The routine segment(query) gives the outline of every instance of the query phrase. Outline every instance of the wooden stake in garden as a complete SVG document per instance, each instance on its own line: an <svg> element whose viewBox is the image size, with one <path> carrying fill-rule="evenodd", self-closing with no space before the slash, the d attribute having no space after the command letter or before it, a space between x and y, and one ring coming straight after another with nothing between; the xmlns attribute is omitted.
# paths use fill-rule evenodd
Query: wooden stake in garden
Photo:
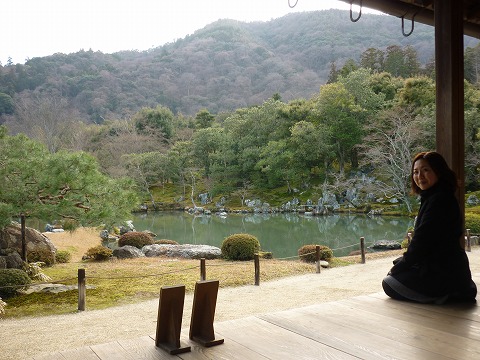
<svg viewBox="0 0 480 360"><path fill-rule="evenodd" d="M86 305L86 282L85 269L78 269L78 310L81 311L85 311Z"/></svg>
<svg viewBox="0 0 480 360"><path fill-rule="evenodd" d="M320 255L320 245L316 245L316 254L315 252L316 260L316 271L317 273L321 273L321 265L320 260L321 262Z"/></svg>
<svg viewBox="0 0 480 360"><path fill-rule="evenodd" d="M467 252L471 252L471 242L470 229L466 229L466 250Z"/></svg>
<svg viewBox="0 0 480 360"><path fill-rule="evenodd" d="M200 261L200 281L205 281L206 279L206 267L205 258L201 258Z"/></svg>
<svg viewBox="0 0 480 360"><path fill-rule="evenodd" d="M259 254L254 254L254 258L255 276L255 285L258 286L260 285L260 269Z"/></svg>
<svg viewBox="0 0 480 360"><path fill-rule="evenodd" d="M364 264L366 263L365 252L365 241L364 237L361 237L360 240L361 256L361 263Z"/></svg>

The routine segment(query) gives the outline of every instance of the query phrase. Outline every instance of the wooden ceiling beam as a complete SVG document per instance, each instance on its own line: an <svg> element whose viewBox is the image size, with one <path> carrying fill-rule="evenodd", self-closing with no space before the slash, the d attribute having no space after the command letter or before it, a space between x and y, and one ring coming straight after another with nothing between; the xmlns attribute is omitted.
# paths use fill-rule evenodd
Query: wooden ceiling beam
<svg viewBox="0 0 480 360"><path fill-rule="evenodd" d="M416 2L409 2L398 0L338 0L349 4L353 3L354 6L359 6L361 1L363 7L374 9L393 16L406 19L413 20L417 22L433 26L435 22L434 17L434 12L432 9L433 0L426 0L420 1L421 5ZM463 26L463 34L480 39L480 23L480 18L476 15L475 6L472 10L466 9L465 19Z"/></svg>

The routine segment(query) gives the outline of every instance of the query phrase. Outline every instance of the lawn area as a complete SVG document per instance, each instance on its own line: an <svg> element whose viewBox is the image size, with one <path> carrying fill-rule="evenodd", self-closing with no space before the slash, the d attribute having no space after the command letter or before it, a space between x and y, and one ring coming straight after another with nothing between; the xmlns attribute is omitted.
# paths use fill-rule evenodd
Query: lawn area
<svg viewBox="0 0 480 360"><path fill-rule="evenodd" d="M87 286L86 297L86 305L89 310L102 309L159 297L160 287L184 284L187 292L192 292L196 283L200 278L200 260L178 259L160 257L119 260L115 258L101 262L81 260L88 249L100 244L99 230L82 228L72 232L47 234L58 250L68 250L72 255L71 262L44 268L44 273L51 278L53 283L76 285L78 269L85 269ZM78 291L72 290L58 293L39 293L24 294L4 300L8 303L4 317L41 316L76 312L78 304ZM255 284L255 270L253 261L229 261L219 259L215 260L206 260L206 280L220 280L220 287L229 287ZM260 259L260 276L261 282L284 277L316 272L315 264L302 262L297 259L290 260ZM359 256L347 258L336 258L331 260L331 266L341 266L361 261Z"/></svg>

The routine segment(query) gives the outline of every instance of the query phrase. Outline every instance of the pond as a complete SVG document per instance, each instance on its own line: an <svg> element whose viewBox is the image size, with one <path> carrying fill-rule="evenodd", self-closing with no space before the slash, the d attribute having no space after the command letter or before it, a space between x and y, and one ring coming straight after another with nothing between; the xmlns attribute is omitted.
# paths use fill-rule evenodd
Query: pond
<svg viewBox="0 0 480 360"><path fill-rule="evenodd" d="M346 256L352 251L359 249L360 237L364 237L366 246L373 244L376 240L391 240L402 241L409 227L413 225L413 219L406 217L373 217L358 215L307 216L295 213L273 214L229 214L225 216L211 215L196 216L181 212L148 212L150 213L135 214L132 219L137 231L149 230L155 233L158 239L167 239L174 240L181 244L202 244L220 247L225 237L235 233L247 233L256 236L259 240L263 251L271 251L275 258L295 257L300 246L308 244L326 245L334 251L334 256Z"/></svg>

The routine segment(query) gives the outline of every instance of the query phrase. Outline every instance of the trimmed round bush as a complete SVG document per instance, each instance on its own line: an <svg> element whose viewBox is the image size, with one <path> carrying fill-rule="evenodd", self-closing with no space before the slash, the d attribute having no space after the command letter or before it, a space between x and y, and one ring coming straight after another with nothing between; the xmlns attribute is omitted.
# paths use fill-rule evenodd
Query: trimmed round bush
<svg viewBox="0 0 480 360"><path fill-rule="evenodd" d="M315 263L316 259L316 244L308 244L310 245L305 245L298 249L298 253L300 260L306 262L311 263ZM328 247L323 245L319 245L320 249L320 260L329 261L333 256L333 251Z"/></svg>
<svg viewBox="0 0 480 360"><path fill-rule="evenodd" d="M140 232L132 231L121 235L118 241L118 246L120 247L128 245L131 246L135 247L139 249L146 245L152 245L154 242L152 237L148 234L144 232Z"/></svg>
<svg viewBox="0 0 480 360"><path fill-rule="evenodd" d="M465 216L465 229L470 229L470 233L473 234L480 234L480 214L466 213Z"/></svg>
<svg viewBox="0 0 480 360"><path fill-rule="evenodd" d="M227 259L232 260L252 260L254 256L260 249L260 242L255 236L248 234L242 233L234 234L229 236L223 240L221 248L222 256Z"/></svg>
<svg viewBox="0 0 480 360"><path fill-rule="evenodd" d="M55 255L55 259L57 263L67 263L71 260L71 256L72 256L70 252L66 250L58 250Z"/></svg>
<svg viewBox="0 0 480 360"><path fill-rule="evenodd" d="M86 254L88 258L92 258L95 260L99 261L103 261L107 260L112 256L113 252L110 248L100 245L97 246L89 249L88 249Z"/></svg>
<svg viewBox="0 0 480 360"><path fill-rule="evenodd" d="M6 298L11 297L17 294L17 290L21 289L25 289L31 282L31 280L26 272L22 270L18 269L12 269L0 269L0 297ZM7 286L18 286L21 285L25 285L27 286L15 287L4 287Z"/></svg>
<svg viewBox="0 0 480 360"><path fill-rule="evenodd" d="M54 264L55 264L55 254L48 250L43 248L44 249L40 248L40 249L27 250L27 262L32 263L41 262L45 263L46 266L50 266Z"/></svg>
<svg viewBox="0 0 480 360"><path fill-rule="evenodd" d="M156 240L155 239L154 244L158 244L160 245L164 244L171 245L178 245L180 244L176 241L167 239L159 239L161 240Z"/></svg>

